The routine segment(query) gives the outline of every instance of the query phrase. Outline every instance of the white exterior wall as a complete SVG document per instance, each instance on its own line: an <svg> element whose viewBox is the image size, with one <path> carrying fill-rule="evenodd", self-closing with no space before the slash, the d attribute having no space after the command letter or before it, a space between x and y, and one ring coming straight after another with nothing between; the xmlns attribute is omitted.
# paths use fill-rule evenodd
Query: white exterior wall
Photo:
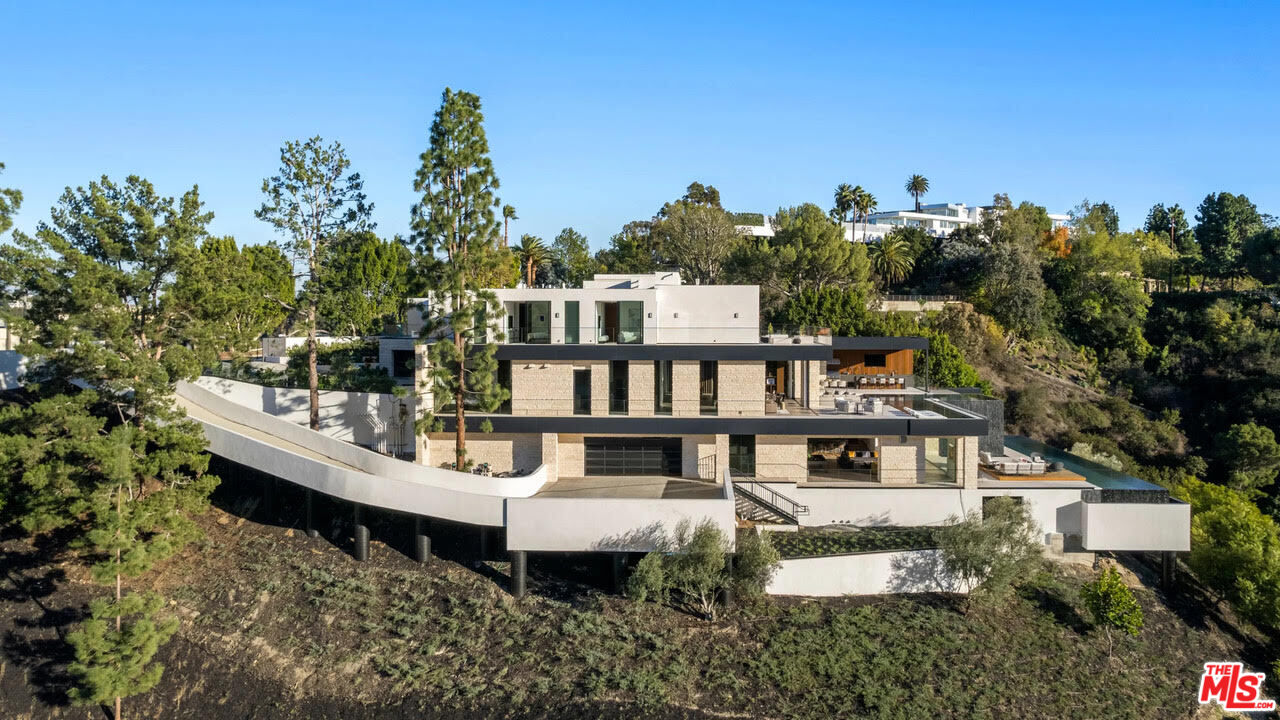
<svg viewBox="0 0 1280 720"><path fill-rule="evenodd" d="M1182 502L1170 502L1163 504L1129 503L1082 503L1081 535L1083 547L1090 551L1190 551L1190 505Z"/></svg>
<svg viewBox="0 0 1280 720"><path fill-rule="evenodd" d="M845 524L859 526L920 526L945 524L951 516L962 517L969 511L981 511L983 497L1004 495L1022 497L1027 504L1033 517L1044 533L1080 534L1080 489L1038 488L983 489L977 490L925 487L876 488L860 487L840 488L799 487L780 491L810 508L810 513L800 518L802 526Z"/></svg>
<svg viewBox="0 0 1280 720"><path fill-rule="evenodd" d="M296 348L305 347L307 341L306 337L263 336L261 340L262 358L264 362L282 363L288 361L288 352ZM317 347L338 343L354 342L363 339L358 337L330 336L318 336L317 341Z"/></svg>
<svg viewBox="0 0 1280 720"><path fill-rule="evenodd" d="M320 432L332 438L382 450L408 452L415 444L412 419L400 424L400 405L405 405L408 419L416 415L416 402L413 396L398 398L390 394L320 391ZM250 383L206 376L197 380L195 384L235 403L305 427L309 425L310 402L308 390L266 387Z"/></svg>
<svg viewBox="0 0 1280 720"><path fill-rule="evenodd" d="M767 594L827 597L926 592L964 592L962 584L946 573L937 549L785 559L766 588Z"/></svg>

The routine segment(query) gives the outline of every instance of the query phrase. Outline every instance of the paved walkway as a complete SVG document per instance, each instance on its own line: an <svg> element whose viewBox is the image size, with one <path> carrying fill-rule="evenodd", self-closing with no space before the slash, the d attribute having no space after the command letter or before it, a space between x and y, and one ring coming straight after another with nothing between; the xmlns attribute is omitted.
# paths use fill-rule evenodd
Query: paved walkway
<svg viewBox="0 0 1280 720"><path fill-rule="evenodd" d="M177 405L185 410L189 418L200 422L215 425L235 433L302 456L354 471L368 474L363 470L286 440L253 427L233 421L217 414L180 396L176 396Z"/></svg>
<svg viewBox="0 0 1280 720"><path fill-rule="evenodd" d="M591 498L643 498L653 499L670 498L693 499L716 499L723 496L723 488L709 482L659 476L594 476L590 477L563 478L543 486L534 497Z"/></svg>

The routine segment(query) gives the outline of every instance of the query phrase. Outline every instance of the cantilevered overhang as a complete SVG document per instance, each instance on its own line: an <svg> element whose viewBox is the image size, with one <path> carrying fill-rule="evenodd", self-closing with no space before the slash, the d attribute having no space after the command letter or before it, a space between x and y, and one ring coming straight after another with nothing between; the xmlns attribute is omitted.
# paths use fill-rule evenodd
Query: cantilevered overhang
<svg viewBox="0 0 1280 720"><path fill-rule="evenodd" d="M478 431L482 422L488 419L495 433L531 433L677 435L739 434L746 435L859 436L981 436L987 434L988 420L977 416L960 418L863 417L848 415L783 416L773 415L749 417L700 416L694 417L598 415L542 416L519 416L488 414L467 414L468 431ZM457 424L452 415L441 417L446 431L453 431Z"/></svg>
<svg viewBox="0 0 1280 720"><path fill-rule="evenodd" d="M501 344L497 346L497 358L501 360L522 361L549 361L553 360L594 361L626 360L630 361L663 360L781 361L824 361L832 358L831 346L811 343L762 343L726 344Z"/></svg>
<svg viewBox="0 0 1280 720"><path fill-rule="evenodd" d="M929 347L929 338L909 336L861 336L855 337L837 336L832 338L832 348L839 350L923 350Z"/></svg>

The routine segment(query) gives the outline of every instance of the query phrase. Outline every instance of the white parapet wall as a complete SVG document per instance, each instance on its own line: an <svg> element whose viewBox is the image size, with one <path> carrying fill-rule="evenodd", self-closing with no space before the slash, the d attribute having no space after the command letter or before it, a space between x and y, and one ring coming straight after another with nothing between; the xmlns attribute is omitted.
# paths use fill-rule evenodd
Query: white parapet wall
<svg viewBox="0 0 1280 720"><path fill-rule="evenodd" d="M787 559L782 561L780 567L766 588L768 594L824 597L929 592L964 592L961 584L945 572L939 551L931 549Z"/></svg>
<svg viewBox="0 0 1280 720"><path fill-rule="evenodd" d="M336 391L320 391L320 432L336 439L387 452L410 453L415 447L413 421L416 410L415 398L410 394L400 398L392 394ZM270 387L217 377L202 376L195 384L235 403L306 427L309 423L310 402L308 389ZM403 405L406 421L400 418Z"/></svg>
<svg viewBox="0 0 1280 720"><path fill-rule="evenodd" d="M512 550L555 552L647 552L663 548L682 522L692 527L704 521L712 522L733 545L735 539L736 519L731 481L726 470L722 497L703 499L600 498L536 497L507 500L507 549Z"/></svg>
<svg viewBox="0 0 1280 720"><path fill-rule="evenodd" d="M198 419L204 427L210 452L309 488L345 500L393 510L475 524L495 526L504 525L507 499L514 497L530 497L546 483L546 469L540 467L528 476L502 478L481 476L424 466L381 455L247 406L193 383L178 383L177 396L203 411Z"/></svg>
<svg viewBox="0 0 1280 720"><path fill-rule="evenodd" d="M1186 552L1190 550L1190 527L1191 519L1190 504L1170 499L1168 503L1110 503L1090 502L1082 503L1081 534L1083 548L1090 551L1115 551L1119 552L1162 551Z"/></svg>

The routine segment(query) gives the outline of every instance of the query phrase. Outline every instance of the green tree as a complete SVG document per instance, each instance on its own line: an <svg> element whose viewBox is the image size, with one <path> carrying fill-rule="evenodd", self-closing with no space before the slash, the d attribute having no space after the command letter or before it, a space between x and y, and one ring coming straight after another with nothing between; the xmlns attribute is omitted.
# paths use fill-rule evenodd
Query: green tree
<svg viewBox="0 0 1280 720"><path fill-rule="evenodd" d="M207 261L197 249L212 216L204 211L194 188L177 201L159 196L149 182L132 176L121 186L105 178L84 188L68 189L34 238L19 235L7 259L21 267L21 292L28 304L22 352L30 357L38 400L28 408L4 410L7 516L32 530L68 528L94 552L93 578L115 588L113 601L97 604L93 618L75 634L81 696L91 702L114 696L117 719L124 694L147 689L159 671L148 666L153 650L171 631L167 622L155 624L146 599L131 600L124 590L124 579L138 576L200 535L191 515L204 509L217 479L208 474L203 431L173 406L174 382L194 377L213 353L185 339L204 336L201 309L188 304L174 286L189 264ZM114 636L99 630L114 618ZM74 392L73 381L91 389Z"/></svg>
<svg viewBox="0 0 1280 720"><path fill-rule="evenodd" d="M719 191L713 186L707 185L705 186L700 183L695 181L688 186L685 194L682 199L685 202L719 210L723 210L721 203Z"/></svg>
<svg viewBox="0 0 1280 720"><path fill-rule="evenodd" d="M856 212L862 216L864 233L865 237L866 226L868 222L869 215L877 209L878 205L876 198L870 193L863 190L859 186L855 188L856 197L855 195L854 205Z"/></svg>
<svg viewBox="0 0 1280 720"><path fill-rule="evenodd" d="M709 521L705 520L691 529L687 522L682 522L676 529L673 549L664 563L664 573L670 587L677 592L682 602L692 610L709 620L715 620L717 615L717 602L720 591L726 587L729 581L726 568L726 556L729 550L727 538Z"/></svg>
<svg viewBox="0 0 1280 720"><path fill-rule="evenodd" d="M854 187L846 183L842 183L835 188L834 197L834 204L830 214L833 220L840 222L845 222L849 221L849 214L854 211L857 194Z"/></svg>
<svg viewBox="0 0 1280 720"><path fill-rule="evenodd" d="M357 336L379 333L387 321L399 321L403 316L409 285L409 270L412 260L410 251L400 242L382 240L370 231L344 233L333 245L320 274L317 309L321 325L332 332Z"/></svg>
<svg viewBox="0 0 1280 720"><path fill-rule="evenodd" d="M697 203L687 199L666 206L653 224L652 232L657 242L676 266L680 268L686 280L698 283L714 284L721 279L723 266L742 238L727 213L716 205Z"/></svg>
<svg viewBox="0 0 1280 720"><path fill-rule="evenodd" d="M929 338L929 351L926 357L917 353L915 363L921 370L927 367L929 383L936 387L962 388L980 387L989 392L990 384L982 380L975 369L966 361L962 352L954 345L946 334L932 330L928 330L923 333Z"/></svg>
<svg viewBox="0 0 1280 720"><path fill-rule="evenodd" d="M262 191L266 198L255 214L285 236L296 260L305 266L306 283L302 292L307 332L310 413L309 426L314 430L319 429L319 400L316 361L319 306L325 263L334 243L349 232L358 232L375 227L370 218L373 206L367 203L360 174L350 172L350 161L339 143L327 144L318 136L305 141L289 141L281 149L279 174L263 180Z"/></svg>
<svg viewBox="0 0 1280 720"><path fill-rule="evenodd" d="M1124 583L1118 571L1113 567L1108 567L1100 577L1093 581L1087 582L1081 589L1081 599L1093 619L1094 624L1103 628L1108 640L1108 653L1110 658L1112 652L1112 629L1135 637L1143 626L1144 620L1141 608L1132 592Z"/></svg>
<svg viewBox="0 0 1280 720"><path fill-rule="evenodd" d="M1066 257L1055 260L1049 274L1062 306L1071 309L1062 314L1061 323L1064 334L1072 340L1100 352L1114 349L1124 351L1129 357L1143 359L1151 350L1143 334L1144 323L1151 300L1144 290L1141 279L1142 267L1138 244L1131 234L1111 235L1106 228L1106 215L1096 209L1079 219L1073 231L1071 253Z"/></svg>
<svg viewBox="0 0 1280 720"><path fill-rule="evenodd" d="M1280 282L1280 227L1271 227L1254 234L1247 241L1244 248L1244 261L1247 272L1253 277L1266 284L1274 284Z"/></svg>
<svg viewBox="0 0 1280 720"><path fill-rule="evenodd" d="M498 248L499 236L495 209L501 205L495 193L500 183L494 171L483 126L480 98L473 93L446 88L430 129L428 149L423 153L414 188L423 195L412 211L412 239L417 245L417 258L432 293L423 338L439 337L429 351L431 385L435 404L420 429L437 424L435 414L451 401L455 420L455 466L460 469L467 467L465 414L468 406L492 413L509 394L495 380L497 371L496 344L485 340L500 311L496 296L481 283L499 273L510 257Z"/></svg>
<svg viewBox="0 0 1280 720"><path fill-rule="evenodd" d="M1190 567L1200 581L1221 599L1229 601L1239 614L1256 623L1274 628L1280 624L1280 530L1273 519L1265 515L1245 493L1223 486L1207 483L1191 477L1185 477L1173 490L1174 497L1189 503L1192 510Z"/></svg>
<svg viewBox="0 0 1280 720"><path fill-rule="evenodd" d="M118 600L96 599L90 603L90 618L67 636L76 658L67 669L78 682L68 693L75 704L114 704L114 720L122 719L121 698L147 692L159 682L164 669L163 664L152 662L156 652L177 630L178 622L176 618L156 620L164 600L155 594L132 594Z"/></svg>
<svg viewBox="0 0 1280 720"><path fill-rule="evenodd" d="M630 221L616 234L611 237L609 247L603 249L596 254L596 263L605 273L633 273L642 274L654 272L664 266L665 262L661 247L657 244L652 232L652 221Z"/></svg>
<svg viewBox="0 0 1280 720"><path fill-rule="evenodd" d="M554 240L551 246L553 273L557 279L570 287L579 287L593 276L598 266L590 251L587 238L570 226L561 230Z"/></svg>
<svg viewBox="0 0 1280 720"><path fill-rule="evenodd" d="M914 259L911 253L911 249L906 240L894 234L890 233L880 240L868 244L868 257L871 267L884 281L886 288L905 279L910 273L914 265Z"/></svg>
<svg viewBox="0 0 1280 720"><path fill-rule="evenodd" d="M1280 472L1280 446L1270 428L1250 422L1245 424L1234 424L1228 430L1217 435L1212 446L1226 483L1234 489L1249 492L1259 491L1273 483Z"/></svg>
<svg viewBox="0 0 1280 720"><path fill-rule="evenodd" d="M738 532L730 579L730 584L735 597L747 600L759 599L764 595L769 583L781 565L781 555L771 542L769 533L749 529Z"/></svg>
<svg viewBox="0 0 1280 720"><path fill-rule="evenodd" d="M0 188L0 234L7 232L13 225L12 218L17 212L21 205L23 196L20 190L9 188ZM4 163L0 163L0 173L3 173L5 167Z"/></svg>
<svg viewBox="0 0 1280 720"><path fill-rule="evenodd" d="M1028 339L1040 336L1047 326L1046 309L1046 287L1041 272L1041 267L1033 251L1027 244L1008 239L993 243L981 251L978 279L978 291L973 303L980 311L992 316L1014 337Z"/></svg>
<svg viewBox="0 0 1280 720"><path fill-rule="evenodd" d="M906 181L905 188L906 192L914 197L915 205L915 211L920 212L921 206L920 201L920 197L928 192L930 188L929 181L925 176L918 174L914 174Z"/></svg>
<svg viewBox="0 0 1280 720"><path fill-rule="evenodd" d="M954 516L936 533L943 564L949 574L961 582L970 591L970 598L989 598L997 601L1006 598L1018 581L1029 576L1042 561L1041 543L1038 536L1039 530L1028 509L1024 504L1010 497L1000 496L986 500L981 511L971 509L963 519Z"/></svg>
<svg viewBox="0 0 1280 720"><path fill-rule="evenodd" d="M257 343L262 334L277 330L284 322L294 303L292 267L286 255L276 245L238 247L231 237L209 237L200 244L199 262L187 263L179 274L174 295L184 305L198 312L204 332L200 337L190 333L186 339L194 346L209 346L216 351L246 352Z"/></svg>
<svg viewBox="0 0 1280 720"><path fill-rule="evenodd" d="M540 237L526 234L521 237L521 241L516 250L516 255L522 269L523 278L527 287L534 287L538 270L551 263L552 255Z"/></svg>
<svg viewBox="0 0 1280 720"><path fill-rule="evenodd" d="M846 242L840 228L818 206L807 204L796 208L780 209L774 219L775 234L773 238L759 238L741 243L727 262L726 274L731 280L759 284L762 290L762 304L773 309L781 308L787 300L807 289L821 290L828 287L854 287L867 285L870 268L864 244Z"/></svg>
<svg viewBox="0 0 1280 720"><path fill-rule="evenodd" d="M1243 269L1242 256L1245 242L1253 234L1263 228L1262 219L1255 206L1246 196L1224 192L1208 194L1197 208L1195 236L1203 254L1206 272L1220 278L1228 278L1233 282Z"/></svg>
<svg viewBox="0 0 1280 720"><path fill-rule="evenodd" d="M1195 239L1187 220L1184 210L1177 204L1167 207L1163 203L1158 203L1150 209L1143 228L1146 232L1162 236L1168 241L1171 248L1176 250L1181 247L1180 243L1191 242Z"/></svg>

